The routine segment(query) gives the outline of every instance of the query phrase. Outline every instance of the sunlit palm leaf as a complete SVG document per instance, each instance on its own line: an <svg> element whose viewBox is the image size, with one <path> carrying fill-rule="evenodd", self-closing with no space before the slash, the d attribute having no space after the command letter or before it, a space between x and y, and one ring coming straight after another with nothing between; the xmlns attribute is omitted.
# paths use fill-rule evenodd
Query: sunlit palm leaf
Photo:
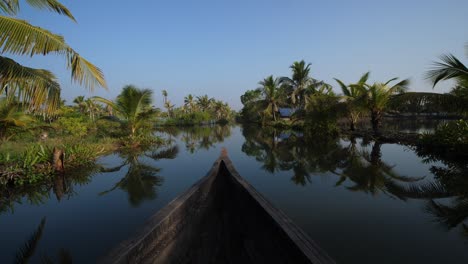
<svg viewBox="0 0 468 264"><path fill-rule="evenodd" d="M72 14L64 5L59 2L55 0L26 0L29 5L40 9L46 9L57 13L61 15L64 15L76 22L76 21ZM14 0L16 1L11 1L14 2L18 2L18 0Z"/></svg>
<svg viewBox="0 0 468 264"><path fill-rule="evenodd" d="M106 87L106 83L101 70L83 58L69 46L65 42L64 38L47 30L34 26L23 20L5 16L0 16L0 49L2 53L9 53L17 55L29 55L31 56L39 54L45 55L51 53L56 53L67 57L67 65L71 72L72 79L79 84L84 86L92 90L97 86Z"/></svg>
<svg viewBox="0 0 468 264"><path fill-rule="evenodd" d="M60 87L54 75L49 71L41 69L35 69L23 66L8 58L0 56L0 94L5 94L8 88L8 96L10 100L16 96L20 98L22 102L28 104L31 110L35 110L44 109L50 112L54 110L58 107L60 100Z"/></svg>

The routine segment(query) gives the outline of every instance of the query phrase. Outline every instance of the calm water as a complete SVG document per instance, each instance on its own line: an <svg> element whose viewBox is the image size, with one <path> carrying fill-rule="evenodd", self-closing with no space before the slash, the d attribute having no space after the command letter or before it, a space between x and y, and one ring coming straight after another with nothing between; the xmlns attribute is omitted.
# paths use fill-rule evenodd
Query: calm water
<svg viewBox="0 0 468 264"><path fill-rule="evenodd" d="M284 211L339 263L468 263L468 178L466 161L450 160L395 144L382 144L354 139L330 138L291 131L262 130L257 127L227 127L173 129L158 133L172 140L172 144L153 150L136 153L116 153L99 159L99 167L76 172L38 190L29 190L19 193L2 194L0 208L0 263L11 263L19 249L30 237L44 219L44 228L32 261L37 263L46 256L55 260L67 254L76 263L91 263L107 253L116 244L132 235L149 217L204 175L218 156L222 147L226 147L233 162L240 173L275 205Z"/></svg>

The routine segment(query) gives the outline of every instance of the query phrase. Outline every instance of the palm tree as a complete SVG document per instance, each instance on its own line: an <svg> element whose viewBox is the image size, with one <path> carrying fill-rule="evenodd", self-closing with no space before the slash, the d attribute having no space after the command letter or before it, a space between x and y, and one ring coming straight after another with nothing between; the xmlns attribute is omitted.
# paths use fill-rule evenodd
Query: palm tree
<svg viewBox="0 0 468 264"><path fill-rule="evenodd" d="M92 90L98 86L107 87L101 70L82 57L66 43L63 37L41 28L30 24L28 22L15 17L20 9L19 1L13 1L1 0L0 5L0 18L0 53L5 54L34 56L38 55L59 54L67 58L67 66L70 70L73 81ZM55 76L48 70L28 68L7 57L0 56L0 94L6 94L8 99L13 99L7 95L18 95L25 102L29 103L34 111L42 110L50 112L57 108L60 98L60 88ZM27 3L33 7L41 9L47 9L66 16L75 22L74 17L68 9L57 0L28 0Z"/></svg>
<svg viewBox="0 0 468 264"><path fill-rule="evenodd" d="M275 78L271 75L258 83L262 86L258 88L263 92L264 98L264 103L266 107L264 111L266 114L270 114L275 122L276 120L276 113L278 110L278 104L282 101L283 97L280 87L280 78Z"/></svg>
<svg viewBox="0 0 468 264"><path fill-rule="evenodd" d="M93 121L95 120L96 115L99 115L101 110L100 106L93 100L89 98L85 101L84 102L85 108L85 112L88 113L90 119Z"/></svg>
<svg viewBox="0 0 468 264"><path fill-rule="evenodd" d="M197 104L203 112L207 111L212 105L212 104L214 100L213 98L210 98L206 95L202 95L204 96L197 96Z"/></svg>
<svg viewBox="0 0 468 264"><path fill-rule="evenodd" d="M184 104L190 113L194 113L193 112L195 108L195 103L194 98L192 94L187 95L189 96L184 97Z"/></svg>
<svg viewBox="0 0 468 264"><path fill-rule="evenodd" d="M93 99L106 104L112 107L119 115L122 119L127 125L129 129L130 135L133 138L141 127L153 117L154 111L152 107L152 90L148 89L140 89L132 85L126 85L123 89L119 96L117 98L115 102L106 99L101 97L94 97Z"/></svg>
<svg viewBox="0 0 468 264"><path fill-rule="evenodd" d="M32 117L24 113L20 108L16 102L10 102L3 97L0 101L0 139L7 141L9 133L12 128L23 128L35 120Z"/></svg>
<svg viewBox="0 0 468 264"><path fill-rule="evenodd" d="M322 85L323 83L309 76L310 74L310 69L311 63L306 64L304 60L300 60L302 61L297 61L293 63L290 67L292 70L292 78L284 77L280 78L280 83L289 86L292 90L290 95L291 102L295 105L299 106L303 108L305 104L305 94L307 89L311 87L316 87Z"/></svg>
<svg viewBox="0 0 468 264"><path fill-rule="evenodd" d="M173 113L173 109L175 105L171 104L172 103L168 100L166 100L164 104L164 106L167 110L169 118L170 117L172 117Z"/></svg>
<svg viewBox="0 0 468 264"><path fill-rule="evenodd" d="M163 104L166 104L167 100L167 98L168 94L166 90L162 90L163 100Z"/></svg>
<svg viewBox="0 0 468 264"><path fill-rule="evenodd" d="M73 104L74 102L78 107L80 112L83 113L85 112L85 106L86 108L85 101L85 97L83 96L78 96L73 100Z"/></svg>
<svg viewBox="0 0 468 264"><path fill-rule="evenodd" d="M345 85L340 79L334 78L336 82L340 85L343 93L343 97L345 100L349 118L350 122L350 130L353 131L355 130L355 126L359 119L363 111L363 109L360 98L362 97L362 91L363 91L362 87L364 87L369 77L370 72L366 72L368 73L363 74L359 80L356 84Z"/></svg>
<svg viewBox="0 0 468 264"><path fill-rule="evenodd" d="M390 99L393 95L406 92L408 90L409 80L407 79L403 80L392 86L389 86L391 82L396 80L399 78L393 78L386 82L382 83L377 82L371 85L365 84L363 87L355 86L360 88L362 91L364 102L365 107L370 111L371 117L371 122L373 130L375 134L379 134L379 129L381 122L382 115L384 111L388 105Z"/></svg>

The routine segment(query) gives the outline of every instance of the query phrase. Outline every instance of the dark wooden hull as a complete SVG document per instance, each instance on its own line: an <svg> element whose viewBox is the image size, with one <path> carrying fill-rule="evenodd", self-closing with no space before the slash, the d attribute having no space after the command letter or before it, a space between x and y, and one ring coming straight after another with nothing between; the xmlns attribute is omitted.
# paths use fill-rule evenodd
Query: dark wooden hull
<svg viewBox="0 0 468 264"><path fill-rule="evenodd" d="M332 259L322 250L297 226L283 213L274 207L259 193L237 173L232 163L224 152L215 163L207 175L153 216L137 236L119 245L103 262L108 263L264 263L335 263Z"/></svg>

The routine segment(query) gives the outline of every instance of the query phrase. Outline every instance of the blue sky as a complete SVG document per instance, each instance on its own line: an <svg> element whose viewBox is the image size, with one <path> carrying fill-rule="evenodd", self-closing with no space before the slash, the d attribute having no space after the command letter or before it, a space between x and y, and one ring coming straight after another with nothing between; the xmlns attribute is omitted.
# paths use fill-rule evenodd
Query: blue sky
<svg viewBox="0 0 468 264"><path fill-rule="evenodd" d="M216 0L206 1L169 1L137 0L131 1L61 0L74 14L77 24L64 17L47 12L28 8L25 4L19 17L64 36L67 42L78 52L103 70L109 86L108 91L100 89L90 93L84 88L71 84L64 58L53 56L22 57L17 60L24 65L52 70L59 77L64 97L69 102L78 95L98 95L113 99L126 83L154 90L156 105L162 106L161 90L166 89L172 102L179 106L187 94L201 95L205 94L229 102L236 110L241 108L240 97L246 90L257 88L260 80L271 74L278 76L289 76L292 62L303 59L312 64L312 77L331 83L339 91L333 78L338 78L347 83L356 81L364 72L371 71L371 81L384 81L393 77L410 78L412 82L411 89L415 91L432 91L432 86L424 78L424 73L439 55L450 52L467 62L464 46L468 41L468 0L386 1L293 1ZM448 82L437 86L435 92L445 92L452 84Z"/></svg>

